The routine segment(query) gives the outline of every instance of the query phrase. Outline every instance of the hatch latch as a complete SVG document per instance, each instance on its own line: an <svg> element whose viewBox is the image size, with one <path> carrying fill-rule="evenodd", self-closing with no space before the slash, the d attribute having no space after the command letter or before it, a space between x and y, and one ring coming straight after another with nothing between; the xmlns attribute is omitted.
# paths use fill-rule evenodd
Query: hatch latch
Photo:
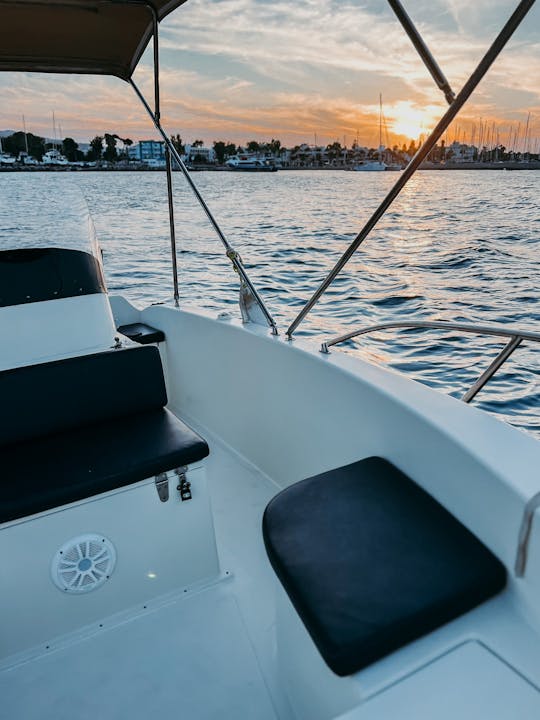
<svg viewBox="0 0 540 720"><path fill-rule="evenodd" d="M159 473L155 478L155 484L158 495L161 502L167 502L169 498L169 481L168 477L166 473Z"/></svg>
<svg viewBox="0 0 540 720"><path fill-rule="evenodd" d="M182 502L192 499L191 487L191 483L188 481L186 475L187 469L186 465L178 468L174 471L178 478L179 482L177 486L177 490L179 491Z"/></svg>

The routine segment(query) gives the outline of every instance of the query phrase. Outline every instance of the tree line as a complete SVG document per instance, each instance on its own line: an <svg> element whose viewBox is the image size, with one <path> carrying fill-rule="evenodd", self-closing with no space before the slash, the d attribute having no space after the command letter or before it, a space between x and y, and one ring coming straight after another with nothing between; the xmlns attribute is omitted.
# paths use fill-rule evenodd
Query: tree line
<svg viewBox="0 0 540 720"><path fill-rule="evenodd" d="M93 162L106 161L112 163L129 159L129 148L134 142L129 138L123 138L115 133L105 133L92 138L89 149L85 152L80 149L78 144L73 138L67 137L57 142L46 141L43 137L19 131L2 139L3 150L17 158L22 153L26 153L41 162L46 151L56 148L71 162ZM308 152L308 145L297 145L289 149L282 145L281 140L272 138L269 142L249 141L244 145L237 145L233 142L220 140L214 141L212 146L218 163L223 164L227 158L244 152L274 157L289 151L292 157L300 159ZM358 149L355 143L351 148L347 148L336 141L320 148L309 148L309 154L322 152L327 159L334 161L355 153ZM205 162L205 157L195 151L205 145L202 139L196 139L190 144L192 159L195 163ZM170 138L173 145L181 155L185 154L186 145L179 134L173 134ZM416 148L413 141L407 146L393 147L392 152L397 156L402 153L414 154ZM376 153L376 149L370 149L370 155Z"/></svg>
<svg viewBox="0 0 540 720"><path fill-rule="evenodd" d="M113 162L127 158L129 146L134 143L130 138L122 138L118 135L106 133L102 136L95 136L90 142L90 149L86 152L79 150L79 145L73 138L67 137L57 142L46 141L45 138L29 133L18 131L2 139L3 151L18 158L23 152L41 162L46 152L52 149L57 149L66 157L69 162L82 162L87 161L92 162L102 160ZM122 146L117 146L119 140Z"/></svg>

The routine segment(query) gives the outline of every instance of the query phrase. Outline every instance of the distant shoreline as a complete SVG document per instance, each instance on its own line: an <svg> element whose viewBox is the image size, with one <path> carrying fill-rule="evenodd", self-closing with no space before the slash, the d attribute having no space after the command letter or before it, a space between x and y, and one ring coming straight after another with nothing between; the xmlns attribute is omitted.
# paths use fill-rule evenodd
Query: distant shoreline
<svg viewBox="0 0 540 720"><path fill-rule="evenodd" d="M56 166L18 166L4 165L0 167L0 172L28 172L32 173L39 172L164 172L165 168L148 167L144 165L130 166L115 166L111 167L97 166L66 166L62 165ZM420 166L418 170L435 170L439 171L466 170L505 170L509 171L540 170L540 161L532 161L528 162L498 162L494 163L482 162L471 162L439 164L426 162ZM320 171L330 171L334 170L354 172L353 168L349 166L314 166L312 167L290 167L278 168L280 172L313 170ZM188 168L192 172L208 171L215 172L235 172L224 166L205 165ZM177 168L175 171L180 172Z"/></svg>

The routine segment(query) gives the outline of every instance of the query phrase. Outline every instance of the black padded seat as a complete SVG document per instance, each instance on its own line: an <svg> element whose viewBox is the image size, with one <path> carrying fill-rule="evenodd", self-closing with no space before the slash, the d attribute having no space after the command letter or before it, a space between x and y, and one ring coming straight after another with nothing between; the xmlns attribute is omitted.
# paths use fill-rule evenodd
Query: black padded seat
<svg viewBox="0 0 540 720"><path fill-rule="evenodd" d="M140 344L145 344L158 343L165 340L165 336L164 332L144 323L131 323L133 324L122 325L117 328L119 332L134 341Z"/></svg>
<svg viewBox="0 0 540 720"><path fill-rule="evenodd" d="M167 398L158 348L147 346L94 354L0 372L0 394L3 400L0 411L0 523L27 516L128 485L165 471L202 460L209 452L207 443L164 407Z"/></svg>
<svg viewBox="0 0 540 720"><path fill-rule="evenodd" d="M61 434L34 439L31 443L18 443L0 449L0 464L2 471L0 486L0 523L43 511L131 484L162 472L198 461L208 455L208 446L204 440L166 409L161 409L70 431Z"/></svg>
<svg viewBox="0 0 540 720"><path fill-rule="evenodd" d="M506 582L506 569L483 544L435 500L392 464L378 457L372 457L307 479L285 489L269 503L263 518L263 535L270 562L327 665L339 676L350 675L468 611L502 590Z"/></svg>

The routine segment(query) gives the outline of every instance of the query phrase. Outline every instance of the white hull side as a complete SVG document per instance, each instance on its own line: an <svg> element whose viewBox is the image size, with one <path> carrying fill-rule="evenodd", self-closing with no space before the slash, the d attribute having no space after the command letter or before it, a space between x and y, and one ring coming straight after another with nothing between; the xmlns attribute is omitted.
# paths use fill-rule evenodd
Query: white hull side
<svg viewBox="0 0 540 720"><path fill-rule="evenodd" d="M181 502L175 488L178 480L171 471L169 502L160 502L153 478L64 507L0 526L0 584L3 589L0 599L0 667L44 652L48 647L55 647L61 638L73 633L90 634L98 629L101 623L112 625L106 619L124 611L142 611L144 602L218 577L219 571L212 516L209 503L204 466L194 467L187 473L192 485L193 500ZM109 579L103 586L83 595L63 593L52 581L51 563L58 550L67 540L89 533L102 535L111 541L116 551L116 566Z"/></svg>
<svg viewBox="0 0 540 720"><path fill-rule="evenodd" d="M168 369L170 404L216 434L283 487L317 473L372 455L384 456L409 475L478 535L510 567L514 564L517 537L525 503L538 489L536 468L540 463L540 443L477 409L388 370L338 352L324 356L314 344L271 337L263 328L213 320L201 313L187 312L155 305L141 312L142 319L166 332L167 341L163 349Z"/></svg>

